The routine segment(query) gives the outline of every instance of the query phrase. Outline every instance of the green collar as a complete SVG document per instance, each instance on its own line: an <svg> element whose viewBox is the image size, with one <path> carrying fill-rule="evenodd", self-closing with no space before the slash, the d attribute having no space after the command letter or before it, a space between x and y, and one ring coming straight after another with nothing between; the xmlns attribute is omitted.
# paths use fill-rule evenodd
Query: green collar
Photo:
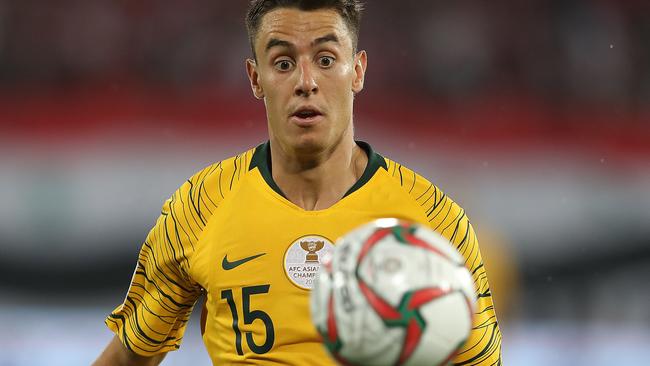
<svg viewBox="0 0 650 366"><path fill-rule="evenodd" d="M270 140L256 147L248 170L252 170L257 167L266 183L277 193L283 197L287 198L273 179L272 174L272 167L270 149ZM368 156L368 163L364 172L357 182L347 191L344 197L346 197L359 189L364 185L372 178L379 168L388 169L385 159L380 155L374 151L368 143L361 141L356 141L357 145L363 149Z"/></svg>

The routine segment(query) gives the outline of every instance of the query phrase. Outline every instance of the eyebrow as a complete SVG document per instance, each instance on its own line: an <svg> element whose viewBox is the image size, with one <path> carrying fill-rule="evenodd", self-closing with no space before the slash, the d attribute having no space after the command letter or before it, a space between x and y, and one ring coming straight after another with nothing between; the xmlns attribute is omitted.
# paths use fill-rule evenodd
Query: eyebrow
<svg viewBox="0 0 650 366"><path fill-rule="evenodd" d="M274 47L279 47L294 48L294 45L290 42L274 38L273 38L271 39L270 39L266 46L265 50L267 51Z"/></svg>
<svg viewBox="0 0 650 366"><path fill-rule="evenodd" d="M287 41L275 38L270 39L265 48L266 52L267 51L274 47L284 47L292 49L295 48L295 45ZM339 40L335 34L330 33L322 37L315 39L311 44L311 46L319 45L324 43L331 42L339 44Z"/></svg>
<svg viewBox="0 0 650 366"><path fill-rule="evenodd" d="M322 37L318 38L313 42L312 41L312 45L318 45L324 43L330 42L337 43L338 45L339 41L335 34L330 33Z"/></svg>

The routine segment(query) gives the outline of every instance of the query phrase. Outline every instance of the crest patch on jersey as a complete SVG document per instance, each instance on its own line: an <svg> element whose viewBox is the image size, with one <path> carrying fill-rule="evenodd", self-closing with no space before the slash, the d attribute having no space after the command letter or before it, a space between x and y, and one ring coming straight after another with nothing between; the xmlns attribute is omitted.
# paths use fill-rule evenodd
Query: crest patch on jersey
<svg viewBox="0 0 650 366"><path fill-rule="evenodd" d="M334 246L330 240L321 236L315 235L308 235L300 238L293 242L288 248L285 253L284 260L284 266L285 272L290 281L301 289L310 290L313 288L314 281L324 257L331 256L334 249Z"/></svg>

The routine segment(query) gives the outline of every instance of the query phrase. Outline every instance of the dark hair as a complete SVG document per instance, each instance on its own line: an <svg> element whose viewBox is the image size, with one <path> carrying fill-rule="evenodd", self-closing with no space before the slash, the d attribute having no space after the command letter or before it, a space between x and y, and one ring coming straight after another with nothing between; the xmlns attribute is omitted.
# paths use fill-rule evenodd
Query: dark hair
<svg viewBox="0 0 650 366"><path fill-rule="evenodd" d="M277 8L295 8L306 11L325 9L332 9L338 12L348 27L351 35L354 50L356 51L358 42L361 14L364 6L360 0L252 0L246 18L246 24L248 32L249 40L254 57L255 55L254 42L260 27L261 21L264 15Z"/></svg>

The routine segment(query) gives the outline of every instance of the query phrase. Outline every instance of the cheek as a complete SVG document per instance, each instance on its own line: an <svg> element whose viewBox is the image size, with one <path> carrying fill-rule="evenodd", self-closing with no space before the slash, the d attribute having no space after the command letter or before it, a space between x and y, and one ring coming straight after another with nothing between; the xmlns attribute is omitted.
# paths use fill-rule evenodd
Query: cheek
<svg viewBox="0 0 650 366"><path fill-rule="evenodd" d="M279 80L270 77L265 79L262 85L264 89L266 107L274 110L278 108L282 105L282 100L285 93L284 90L286 84Z"/></svg>
<svg viewBox="0 0 650 366"><path fill-rule="evenodd" d="M338 69L336 73L337 94L337 98L343 103L341 106L349 104L351 101L351 97L353 94L352 89L355 78L354 70L352 66L348 64Z"/></svg>
<svg viewBox="0 0 650 366"><path fill-rule="evenodd" d="M354 93L353 89L356 76L354 65L350 63L345 63L347 64L341 66L337 71L337 87L339 91L341 97L349 99L353 97Z"/></svg>
<svg viewBox="0 0 650 366"><path fill-rule="evenodd" d="M351 84L353 80L355 75L353 66L349 63L346 63L337 68L337 77L342 80L344 80L348 83Z"/></svg>

